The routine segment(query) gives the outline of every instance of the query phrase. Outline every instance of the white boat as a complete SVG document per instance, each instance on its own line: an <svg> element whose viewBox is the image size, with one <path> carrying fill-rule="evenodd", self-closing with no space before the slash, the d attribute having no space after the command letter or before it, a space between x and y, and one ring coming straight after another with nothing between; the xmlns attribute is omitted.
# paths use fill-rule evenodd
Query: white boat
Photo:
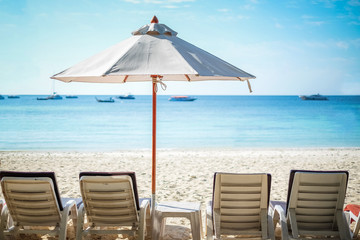
<svg viewBox="0 0 360 240"><path fill-rule="evenodd" d="M48 99L51 100L59 100L63 99L62 96L61 96L57 94L56 93L55 91L52 95L48 96Z"/></svg>
<svg viewBox="0 0 360 240"><path fill-rule="evenodd" d="M302 100L328 100L328 98L319 94L315 94L317 95L311 95L307 96L303 95L299 96Z"/></svg>
<svg viewBox="0 0 360 240"><path fill-rule="evenodd" d="M169 98L169 101L193 101L197 99L198 98L186 96L173 96Z"/></svg>
<svg viewBox="0 0 360 240"><path fill-rule="evenodd" d="M53 94L47 97L38 97L37 100L59 100L63 99L62 96L58 95L55 91Z"/></svg>

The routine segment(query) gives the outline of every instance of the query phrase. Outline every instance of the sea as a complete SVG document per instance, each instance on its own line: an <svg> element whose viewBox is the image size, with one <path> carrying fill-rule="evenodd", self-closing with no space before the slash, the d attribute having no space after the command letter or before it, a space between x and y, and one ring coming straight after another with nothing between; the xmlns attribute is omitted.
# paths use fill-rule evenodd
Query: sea
<svg viewBox="0 0 360 240"><path fill-rule="evenodd" d="M328 96L328 101L305 101L296 96L195 96L197 100L190 102L174 102L168 100L170 96L158 95L157 102L157 149L164 149L235 148L331 148L360 147L360 96ZM100 96L80 95L75 99L66 98L55 100L38 101L36 97L46 97L37 95L20 95L19 99L8 99L0 100L0 151L110 151L140 149L150 149L152 140L152 96L146 95L137 95L135 100L121 100L116 98L114 103L98 103L95 98L108 98L112 96Z"/></svg>

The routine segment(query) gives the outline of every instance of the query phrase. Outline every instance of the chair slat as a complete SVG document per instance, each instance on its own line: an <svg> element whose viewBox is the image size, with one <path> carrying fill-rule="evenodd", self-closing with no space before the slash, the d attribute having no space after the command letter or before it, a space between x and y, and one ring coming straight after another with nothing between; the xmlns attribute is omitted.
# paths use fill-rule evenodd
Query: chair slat
<svg viewBox="0 0 360 240"><path fill-rule="evenodd" d="M257 222L239 223L225 222L221 222L221 228L227 229L231 229L235 230L236 229L240 230L251 229L255 230L255 229L259 230L260 226L261 225Z"/></svg>
<svg viewBox="0 0 360 240"><path fill-rule="evenodd" d="M224 193L238 192L239 193L260 193L261 191L261 186L221 186L221 192Z"/></svg>
<svg viewBox="0 0 360 240"><path fill-rule="evenodd" d="M244 208L240 209L228 208L222 208L220 211L222 216L223 215L233 215L231 216L238 215L259 215L260 211L260 208L256 208L248 209Z"/></svg>
<svg viewBox="0 0 360 240"><path fill-rule="evenodd" d="M236 216L228 215L221 215L220 220L223 222L231 222L238 223L255 222L260 223L260 218L259 214L257 215L234 215Z"/></svg>
<svg viewBox="0 0 360 240"><path fill-rule="evenodd" d="M301 215L320 215L318 216L324 215L334 215L335 208L309 208L311 207L303 208L299 207L295 209L295 213Z"/></svg>
<svg viewBox="0 0 360 240"><path fill-rule="evenodd" d="M259 201L261 198L261 194L257 193L255 194L221 194L221 201L239 201L243 200L250 201Z"/></svg>
<svg viewBox="0 0 360 240"><path fill-rule="evenodd" d="M111 208L113 209L107 208L98 208L89 210L92 214L98 215L102 215L104 216L106 215L111 216L120 215L118 216L127 215L134 215L137 213L133 210L135 209L125 208L121 209L117 208Z"/></svg>
<svg viewBox="0 0 360 240"><path fill-rule="evenodd" d="M335 218L334 216L317 216L311 215L313 216L305 215L296 215L296 217L299 224L299 222L308 223L333 223Z"/></svg>
<svg viewBox="0 0 360 240"><path fill-rule="evenodd" d="M298 199L301 200L317 200L322 201L320 200L331 201L337 201L338 194L336 193L315 193L317 192L311 193L305 193L299 192L298 195Z"/></svg>
<svg viewBox="0 0 360 240"><path fill-rule="evenodd" d="M299 188L299 192L304 192L304 193L308 192L323 193L338 193L339 187L337 183L334 187L333 185L328 186L324 186L310 185L312 186L306 185L300 185Z"/></svg>
<svg viewBox="0 0 360 240"><path fill-rule="evenodd" d="M335 208L337 205L337 201L308 201L298 200L297 203L297 207L304 208Z"/></svg>
<svg viewBox="0 0 360 240"><path fill-rule="evenodd" d="M260 201L221 201L220 205L222 209L223 208L260 208Z"/></svg>

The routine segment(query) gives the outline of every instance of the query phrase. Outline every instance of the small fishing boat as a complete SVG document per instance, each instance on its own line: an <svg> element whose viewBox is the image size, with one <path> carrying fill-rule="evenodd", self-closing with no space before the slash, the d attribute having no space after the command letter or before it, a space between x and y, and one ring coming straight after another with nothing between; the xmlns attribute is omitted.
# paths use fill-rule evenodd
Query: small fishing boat
<svg viewBox="0 0 360 240"><path fill-rule="evenodd" d="M51 100L59 100L63 99L62 96L61 96L57 94L56 93L55 91L52 95L48 96L48 99Z"/></svg>
<svg viewBox="0 0 360 240"><path fill-rule="evenodd" d="M136 98L134 97L136 96L129 94L125 95L121 95L117 97L120 99L128 99L132 100Z"/></svg>
<svg viewBox="0 0 360 240"><path fill-rule="evenodd" d="M66 98L71 99L75 99L79 97L75 95L74 95L67 95Z"/></svg>
<svg viewBox="0 0 360 240"><path fill-rule="evenodd" d="M37 97L37 100L48 100L48 97Z"/></svg>
<svg viewBox="0 0 360 240"><path fill-rule="evenodd" d="M21 97L17 95L16 95L8 95L8 98L11 99L17 99Z"/></svg>
<svg viewBox="0 0 360 240"><path fill-rule="evenodd" d="M109 102L113 103L114 101L115 100L111 97L107 99L99 99L96 97L94 98L98 101L96 102Z"/></svg>
<svg viewBox="0 0 360 240"><path fill-rule="evenodd" d="M193 101L197 99L198 98L186 96L173 96L169 98L169 101Z"/></svg>
<svg viewBox="0 0 360 240"><path fill-rule="evenodd" d="M315 94L317 95L311 95L307 96L303 95L299 96L302 100L328 100L328 98L319 94Z"/></svg>
<svg viewBox="0 0 360 240"><path fill-rule="evenodd" d="M47 97L37 97L37 100L59 100L63 99L62 96L58 95L55 91L53 94Z"/></svg>

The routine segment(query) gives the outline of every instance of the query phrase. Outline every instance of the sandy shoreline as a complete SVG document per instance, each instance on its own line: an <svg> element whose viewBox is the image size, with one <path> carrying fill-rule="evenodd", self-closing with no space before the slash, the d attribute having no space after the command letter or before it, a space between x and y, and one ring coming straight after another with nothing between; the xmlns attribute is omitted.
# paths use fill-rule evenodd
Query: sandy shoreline
<svg viewBox="0 0 360 240"><path fill-rule="evenodd" d="M289 172L292 169L323 170L349 170L350 176L345 203L360 203L360 166L358 162L360 158L360 148L339 148L309 149L213 149L185 150L159 150L157 156L157 201L197 201L202 203L204 209L207 202L211 199L213 174L217 172L260 173L258 172L270 173L272 177L271 200L285 200L287 192ZM55 171L61 196L66 197L80 197L78 174L82 171L132 171L136 172L139 193L140 197L151 197L151 150L131 150L129 151L107 152L46 152L24 151L4 151L0 152L1 169L19 171ZM168 236L168 239L187 239L183 232L178 236ZM0 198L4 198L1 193Z"/></svg>

